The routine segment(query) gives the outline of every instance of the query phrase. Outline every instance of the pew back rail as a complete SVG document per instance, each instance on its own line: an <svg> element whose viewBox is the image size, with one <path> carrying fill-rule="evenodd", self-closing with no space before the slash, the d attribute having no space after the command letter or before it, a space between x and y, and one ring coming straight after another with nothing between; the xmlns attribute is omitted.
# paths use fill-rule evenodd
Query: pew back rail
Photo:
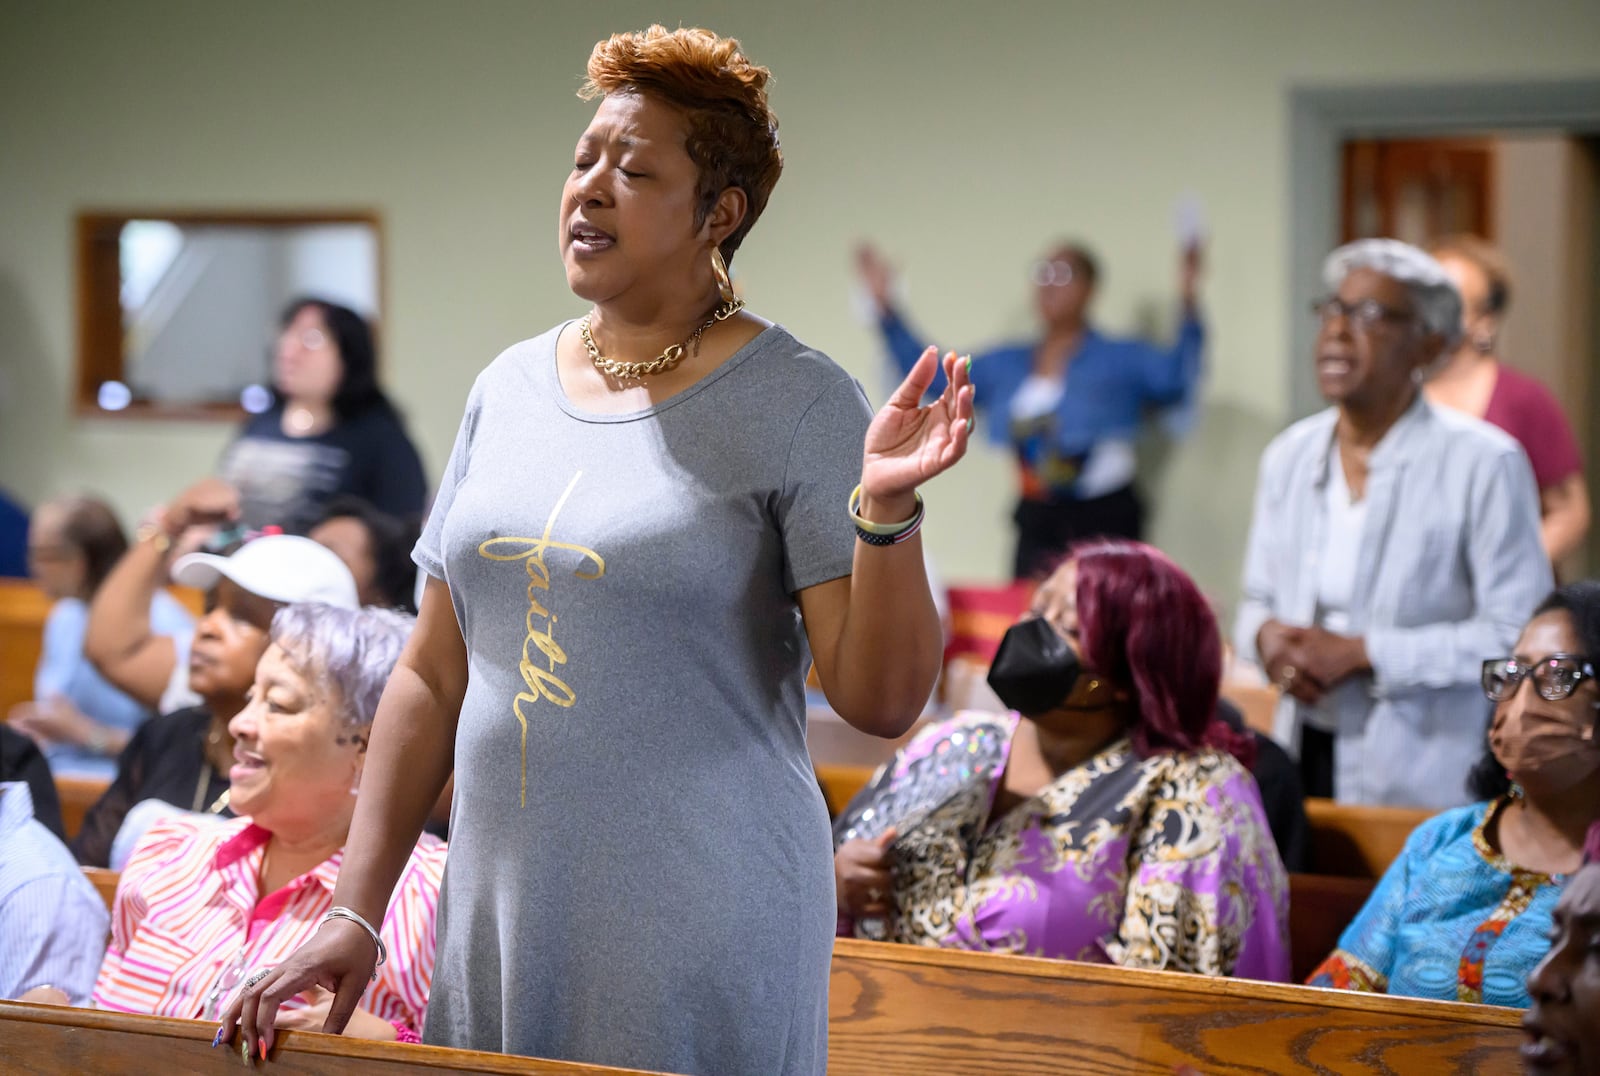
<svg viewBox="0 0 1600 1076"><path fill-rule="evenodd" d="M1210 1076L1227 1073L1516 1072L1522 1035L1515 1010L989 954L943 951L842 939L835 945L830 996L830 1073L1162 1073L1184 1064Z"/></svg>

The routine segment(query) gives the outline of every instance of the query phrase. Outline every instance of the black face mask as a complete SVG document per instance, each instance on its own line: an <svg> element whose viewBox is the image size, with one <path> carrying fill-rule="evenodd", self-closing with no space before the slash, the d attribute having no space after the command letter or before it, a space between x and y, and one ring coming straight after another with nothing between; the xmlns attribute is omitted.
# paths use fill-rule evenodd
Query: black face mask
<svg viewBox="0 0 1600 1076"><path fill-rule="evenodd" d="M1008 629L999 646L986 680L1004 705L1025 715L1039 715L1054 709L1068 698L1084 670L1078 657L1067 643L1044 618L1033 618L1014 625Z"/></svg>

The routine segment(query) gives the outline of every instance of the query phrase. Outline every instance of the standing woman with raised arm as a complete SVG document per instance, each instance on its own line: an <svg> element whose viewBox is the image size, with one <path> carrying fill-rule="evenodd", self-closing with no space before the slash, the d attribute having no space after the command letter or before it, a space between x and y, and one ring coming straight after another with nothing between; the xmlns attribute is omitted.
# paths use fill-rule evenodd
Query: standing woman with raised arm
<svg viewBox="0 0 1600 1076"><path fill-rule="evenodd" d="M924 510L915 489L963 456L971 428L972 392L965 364L945 356L946 391L929 406L918 405L940 362L930 347L875 419L855 381L826 357L744 309L727 284L726 265L760 214L783 166L763 69L709 30L651 30L601 41L590 58L584 96L603 99L580 140L559 207L559 245L571 290L592 305L585 316L507 350L479 377L416 560L430 574L417 629L383 700L335 902L343 913L223 1013L223 1030L250 1051L270 1050L277 1007L315 982L337 993L326 1029L340 1031L379 959L363 922L375 924L452 763L458 775L426 1042L675 1072L821 1073L826 1063L827 989L835 918L828 817L805 748L804 676L812 659L832 706L856 728L893 737L913 724L937 676L942 638L916 535Z"/></svg>

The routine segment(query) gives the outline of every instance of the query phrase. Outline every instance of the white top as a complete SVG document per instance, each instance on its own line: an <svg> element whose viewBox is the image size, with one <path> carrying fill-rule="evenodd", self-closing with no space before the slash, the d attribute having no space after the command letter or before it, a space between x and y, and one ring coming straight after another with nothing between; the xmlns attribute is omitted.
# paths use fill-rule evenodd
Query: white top
<svg viewBox="0 0 1600 1076"><path fill-rule="evenodd" d="M1381 543L1365 550L1351 606L1374 670L1353 680L1357 690L1330 700L1339 710L1335 760L1335 795L1343 802L1427 806L1438 810L1469 802L1463 777L1482 755L1485 703L1478 683L1483 655L1509 652L1528 617L1553 583L1540 541L1538 492L1526 456L1510 436L1475 418L1431 407L1421 395L1372 450L1363 506ZM1316 623L1328 513L1329 451L1339 413L1331 407L1279 434L1262 456L1234 639L1241 656L1258 659L1255 638L1267 619L1302 625ZM1287 696L1276 710L1274 736L1292 752L1298 752L1300 725L1310 709Z"/></svg>
<svg viewBox="0 0 1600 1076"><path fill-rule="evenodd" d="M1031 372L1018 388L1010 403L1010 416L1013 421L1025 422L1053 413L1058 406L1065 389L1065 377L1047 377Z"/></svg>
<svg viewBox="0 0 1600 1076"><path fill-rule="evenodd" d="M1317 624L1335 634L1349 634L1351 626L1350 610L1352 606L1362 535L1367 514L1367 501L1352 499L1344 468L1336 444L1330 447L1325 504L1327 519L1325 539L1319 560L1319 576L1317 586ZM1332 696L1358 686L1348 681L1335 687L1324 700L1307 714L1307 724L1327 732L1336 732L1338 708Z"/></svg>

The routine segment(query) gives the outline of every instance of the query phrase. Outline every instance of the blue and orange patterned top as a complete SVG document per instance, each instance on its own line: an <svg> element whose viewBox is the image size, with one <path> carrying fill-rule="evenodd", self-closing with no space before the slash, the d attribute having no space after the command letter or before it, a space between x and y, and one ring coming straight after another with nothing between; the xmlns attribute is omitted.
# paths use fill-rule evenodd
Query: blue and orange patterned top
<svg viewBox="0 0 1600 1076"><path fill-rule="evenodd" d="M1524 1008L1530 1005L1525 979L1549 948L1550 918L1566 875L1548 875L1516 867L1492 848L1484 833L1510 800L1506 798L1448 810L1419 825L1332 953L1308 980L1308 985Z"/></svg>

